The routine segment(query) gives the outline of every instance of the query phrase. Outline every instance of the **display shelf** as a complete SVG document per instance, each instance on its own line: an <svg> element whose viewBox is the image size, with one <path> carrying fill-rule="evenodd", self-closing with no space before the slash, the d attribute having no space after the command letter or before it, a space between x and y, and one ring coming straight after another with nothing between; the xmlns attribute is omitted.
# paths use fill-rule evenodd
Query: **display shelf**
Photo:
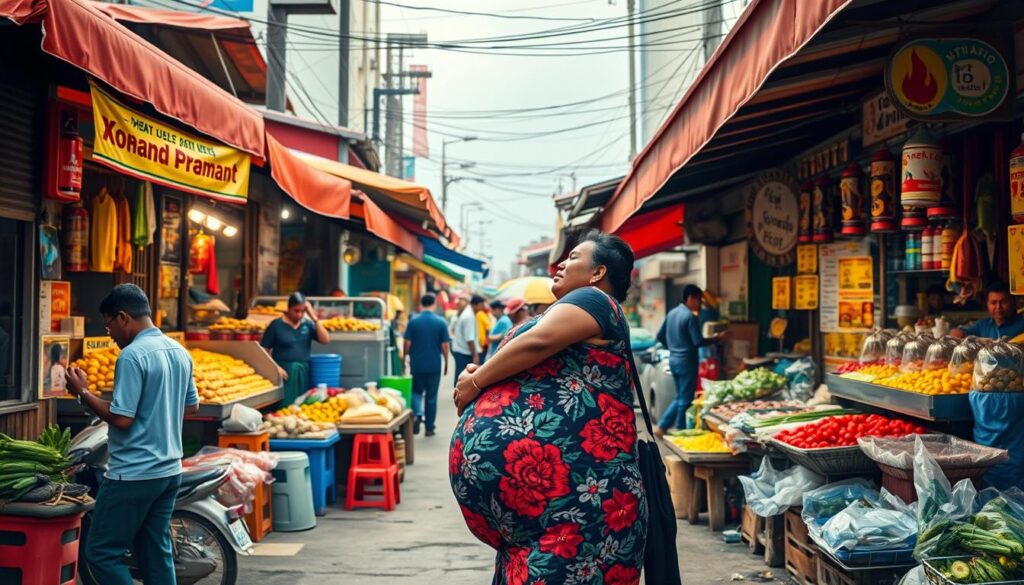
<svg viewBox="0 0 1024 585"><path fill-rule="evenodd" d="M207 419L221 420L227 418L230 414L232 407L237 404L250 407L258 410L275 404L281 401L284 395L283 387L275 387L262 392L242 397L236 400L224 403L214 403L200 402L198 412L192 415L186 415L186 419L192 420ZM113 400L113 391L104 391L101 397L105 400Z"/></svg>
<svg viewBox="0 0 1024 585"><path fill-rule="evenodd" d="M969 420L973 419L968 394L951 395L929 395L905 391L860 381L848 379L834 374L826 374L826 383L832 396L888 410L913 417L937 422Z"/></svg>
<svg viewBox="0 0 1024 585"><path fill-rule="evenodd" d="M890 270L886 272L891 275L902 276L944 276L949 274L949 269L943 269L938 269L907 270Z"/></svg>

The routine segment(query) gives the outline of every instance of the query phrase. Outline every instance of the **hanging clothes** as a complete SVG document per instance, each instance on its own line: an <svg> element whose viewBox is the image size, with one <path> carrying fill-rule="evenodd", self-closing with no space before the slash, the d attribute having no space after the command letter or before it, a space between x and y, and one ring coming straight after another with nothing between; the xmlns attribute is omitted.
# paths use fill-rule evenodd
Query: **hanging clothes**
<svg viewBox="0 0 1024 585"><path fill-rule="evenodd" d="M117 208L117 236L115 268L129 274L132 272L133 261L132 238L132 223L131 212L128 200L124 195L119 195L116 200Z"/></svg>
<svg viewBox="0 0 1024 585"><path fill-rule="evenodd" d="M96 272L113 273L116 257L118 226L118 215L117 204L105 186L92 202L91 211L90 260L90 270Z"/></svg>
<svg viewBox="0 0 1024 585"><path fill-rule="evenodd" d="M190 252L189 271L194 274L205 274L207 278L207 293L219 296L220 292L215 255L215 238L200 231L193 238L190 245Z"/></svg>
<svg viewBox="0 0 1024 585"><path fill-rule="evenodd" d="M156 212L152 184L148 182L141 182L137 191L136 197L132 237L133 243L140 248L144 248L154 243L154 235L156 228Z"/></svg>

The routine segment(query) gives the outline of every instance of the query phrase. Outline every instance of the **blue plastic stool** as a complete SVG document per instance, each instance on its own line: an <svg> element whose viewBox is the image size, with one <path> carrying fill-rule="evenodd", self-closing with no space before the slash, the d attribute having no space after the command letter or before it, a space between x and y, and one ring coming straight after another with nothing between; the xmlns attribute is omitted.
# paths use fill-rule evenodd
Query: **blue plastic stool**
<svg viewBox="0 0 1024 585"><path fill-rule="evenodd" d="M273 528L274 532L294 532L315 528L317 523L314 511L308 455L304 452L290 451L277 452L279 458L277 467L273 470L274 482L272 486Z"/></svg>
<svg viewBox="0 0 1024 585"><path fill-rule="evenodd" d="M321 440L311 439L270 439L270 450L274 452L281 451L299 451L307 454L309 462L311 485L315 515L325 515L327 505L336 502L335 451L335 444L339 442L340 436L336 432L327 438Z"/></svg>

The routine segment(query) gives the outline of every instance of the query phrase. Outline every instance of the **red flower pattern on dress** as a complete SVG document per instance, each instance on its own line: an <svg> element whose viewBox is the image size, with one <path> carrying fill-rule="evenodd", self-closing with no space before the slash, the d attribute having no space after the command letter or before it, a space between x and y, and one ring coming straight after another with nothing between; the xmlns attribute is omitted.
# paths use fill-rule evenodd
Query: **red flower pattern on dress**
<svg viewBox="0 0 1024 585"><path fill-rule="evenodd" d="M613 532L617 532L628 528L636 521L638 513L638 501L635 495L627 491L624 492L614 488L612 497L602 504L602 509L605 515L604 518L606 526Z"/></svg>
<svg viewBox="0 0 1024 585"><path fill-rule="evenodd" d="M568 559L576 556L579 546L584 540L581 534L579 525L574 523L566 523L549 528L540 539L540 551L552 554L556 556Z"/></svg>
<svg viewBox="0 0 1024 585"><path fill-rule="evenodd" d="M633 567L627 567L621 564L616 564L604 573L604 585L639 585L640 573L638 569Z"/></svg>
<svg viewBox="0 0 1024 585"><path fill-rule="evenodd" d="M509 550L509 560L506 566L506 583L509 585L526 585L527 581L529 577L528 562L529 549L525 547L516 547Z"/></svg>
<svg viewBox="0 0 1024 585"><path fill-rule="evenodd" d="M562 361L558 359L552 358L545 361L535 366L528 371L530 378L536 380L555 377L562 371L563 367Z"/></svg>
<svg viewBox="0 0 1024 585"><path fill-rule="evenodd" d="M463 448L464 446L461 438L456 438L451 447L449 457L449 475L456 475L461 473L461 467L464 460Z"/></svg>
<svg viewBox="0 0 1024 585"><path fill-rule="evenodd" d="M486 519L480 514L476 513L464 506L460 506L464 518L470 531L480 540L493 548L498 549L500 545L501 539L500 533L491 527Z"/></svg>
<svg viewBox="0 0 1024 585"><path fill-rule="evenodd" d="M519 397L520 391L520 385L512 380L486 388L474 403L474 412L477 417L494 417L500 415L504 409L513 403Z"/></svg>
<svg viewBox="0 0 1024 585"><path fill-rule="evenodd" d="M540 394L532 394L527 397L526 401L529 407L535 410L541 411L544 407L545 401L544 397Z"/></svg>
<svg viewBox="0 0 1024 585"><path fill-rule="evenodd" d="M623 361L622 357L609 351L601 350L590 351L588 357L588 361L592 361L604 367L617 367L621 365Z"/></svg>
<svg viewBox="0 0 1024 585"><path fill-rule="evenodd" d="M598 399L598 405L602 413L600 419L592 419L587 422L580 434L583 439L582 449L600 461L609 461L622 452L632 452L636 439L635 416L631 408L607 394L599 394Z"/></svg>
<svg viewBox="0 0 1024 585"><path fill-rule="evenodd" d="M546 508L550 500L567 495L570 491L569 484L569 466L563 461L561 451L554 445L543 445L534 439L526 438L511 442L504 451L505 469L506 475L501 478L499 484L499 495L502 503L523 516L532 517L540 516Z"/></svg>

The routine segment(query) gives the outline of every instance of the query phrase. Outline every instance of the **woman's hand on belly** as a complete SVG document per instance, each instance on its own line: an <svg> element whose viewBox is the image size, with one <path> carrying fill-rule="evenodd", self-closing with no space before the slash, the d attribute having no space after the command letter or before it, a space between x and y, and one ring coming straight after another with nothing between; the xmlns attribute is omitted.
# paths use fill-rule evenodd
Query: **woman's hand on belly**
<svg viewBox="0 0 1024 585"><path fill-rule="evenodd" d="M472 376L480 366L476 364L469 364L459 378L456 385L453 395L454 402L457 407L459 417L463 414L465 408L477 398L480 392L472 380Z"/></svg>

